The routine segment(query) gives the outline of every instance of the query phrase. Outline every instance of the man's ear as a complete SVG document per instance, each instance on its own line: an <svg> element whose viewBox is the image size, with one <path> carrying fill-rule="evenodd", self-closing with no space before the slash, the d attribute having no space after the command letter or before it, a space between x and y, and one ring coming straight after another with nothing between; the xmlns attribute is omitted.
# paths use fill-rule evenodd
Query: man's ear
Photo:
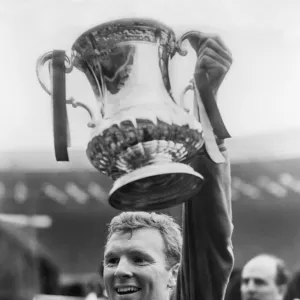
<svg viewBox="0 0 300 300"><path fill-rule="evenodd" d="M170 274L168 285L168 287L171 288L175 287L177 282L177 277L180 265L179 263L171 267L170 272L169 270Z"/></svg>

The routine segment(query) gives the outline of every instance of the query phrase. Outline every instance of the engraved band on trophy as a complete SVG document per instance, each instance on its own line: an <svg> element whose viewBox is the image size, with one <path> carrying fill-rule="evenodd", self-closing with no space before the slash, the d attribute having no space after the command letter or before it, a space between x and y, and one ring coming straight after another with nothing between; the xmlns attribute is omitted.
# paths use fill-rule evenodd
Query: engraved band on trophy
<svg viewBox="0 0 300 300"><path fill-rule="evenodd" d="M188 161L197 153L204 143L202 126L195 116L190 113L176 102L172 94L168 70L169 61L177 53L186 55L180 48L181 42L188 37L189 32L177 41L174 32L166 26L156 21L141 19L121 19L97 26L83 33L73 44L71 58L67 57L64 51L53 51L45 54L37 61L37 74L42 87L52 96L54 108L53 120L56 130L55 142L59 149L59 139L65 140L66 134L66 117L63 112L67 103L85 108L91 116L91 122L87 125L92 128L91 137L86 150L87 156L93 166L102 173L112 178L114 182L108 201L111 206L123 210L156 210L176 205L186 201L199 191L203 183L203 176L193 170ZM65 74L71 72L74 67L83 72L91 84L97 103L97 110L93 111L86 105L73 99L65 99ZM47 87L42 78L42 68L47 61L50 61L52 91ZM61 147L68 147L64 141Z"/></svg>

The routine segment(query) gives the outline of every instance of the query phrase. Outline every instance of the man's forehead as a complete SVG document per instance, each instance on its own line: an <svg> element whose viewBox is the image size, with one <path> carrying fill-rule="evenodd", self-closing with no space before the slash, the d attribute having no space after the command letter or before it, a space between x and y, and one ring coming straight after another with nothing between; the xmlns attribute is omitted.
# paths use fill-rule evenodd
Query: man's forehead
<svg viewBox="0 0 300 300"><path fill-rule="evenodd" d="M164 247L163 239L159 231L155 229L149 228L142 228L140 229L134 230L131 232L121 232L123 231L113 233L106 245L105 256L108 252L133 251L142 251L140 252L151 251L158 252L163 251L163 245Z"/></svg>
<svg viewBox="0 0 300 300"><path fill-rule="evenodd" d="M277 272L276 267L276 263L274 259L267 257L256 257L248 262L245 266L242 273L242 277L245 278L253 277L258 278L275 278Z"/></svg>

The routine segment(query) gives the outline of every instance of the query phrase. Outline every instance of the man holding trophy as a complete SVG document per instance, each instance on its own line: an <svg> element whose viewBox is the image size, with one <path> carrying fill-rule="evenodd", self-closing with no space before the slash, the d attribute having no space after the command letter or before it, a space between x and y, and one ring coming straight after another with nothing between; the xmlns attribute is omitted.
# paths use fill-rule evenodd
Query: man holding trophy
<svg viewBox="0 0 300 300"><path fill-rule="evenodd" d="M229 277L233 263L233 256L230 243L232 229L231 220L230 187L230 173L228 161L222 164L215 164L204 152L197 156L193 162L194 169L203 174L207 181L198 194L184 204L185 208L183 231L183 248L180 228L170 217L144 212L129 212L122 213L111 221L110 230L105 252L104 263L104 280L109 299L152 299L165 300L170 299L170 295L179 300L223 299L227 281ZM195 81L200 72L204 72L208 74L210 85L217 91L232 62L230 52L218 37L203 35L199 41L190 41L198 54L198 58L195 70ZM226 157L224 144L219 140L219 147Z"/></svg>
<svg viewBox="0 0 300 300"><path fill-rule="evenodd" d="M104 281L109 300L223 300L225 291L234 262L231 241L233 231L230 192L230 167L223 139L229 136L214 102L219 88L232 63L232 55L220 37L196 32L189 32L177 43L171 30L158 22L145 20L119 20L95 28L82 35L74 44L71 63L87 75L97 98L101 115L98 119L91 113L93 131L87 154L92 164L101 172L113 178L114 184L108 201L110 205L123 211L111 221L104 256ZM175 102L171 93L168 72L168 61L176 52L183 53L179 44L187 38L197 54L197 61L191 86L195 93L195 112L192 116ZM150 211L180 204L184 207L182 231L170 216ZM52 59L52 97L54 106L62 104L62 99L54 99L53 94L59 95L62 87L55 84L55 74L58 60L54 61L55 53L42 57L38 65ZM65 144L56 140L56 154L64 150ZM66 120L58 120L54 112L54 128ZM150 70L140 67L145 64Z"/></svg>

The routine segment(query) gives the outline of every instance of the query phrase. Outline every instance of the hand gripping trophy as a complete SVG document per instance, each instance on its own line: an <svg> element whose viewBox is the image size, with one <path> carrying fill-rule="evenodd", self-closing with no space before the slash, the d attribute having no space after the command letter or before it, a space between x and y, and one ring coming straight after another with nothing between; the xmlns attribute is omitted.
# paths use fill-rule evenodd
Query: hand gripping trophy
<svg viewBox="0 0 300 300"><path fill-rule="evenodd" d="M215 141L215 136L223 139L229 137L213 98L214 94L204 74L201 79L201 89L196 88L193 79L183 92L180 101L176 101L172 94L168 71L169 62L175 54L185 55L186 51L182 50L181 45L184 40L196 37L201 33L195 31L187 32L177 41L173 30L155 20L139 19L120 19L97 26L83 33L73 44L70 59L63 51L55 50L41 56L37 63L37 74L40 84L52 96L55 153L57 161L68 161L66 104L70 104L74 107L79 106L87 110L91 118L88 125L91 129L91 137L86 150L87 156L93 166L102 173L112 178L114 182L108 201L114 208L122 210L152 210L161 209L182 203L197 193L201 188L205 178L190 166L190 161L204 144L211 159L218 164L224 161ZM70 99L66 99L65 80L66 73L70 73L74 67L83 72L91 85L96 98L96 111L92 111L86 104ZM193 115L184 107L184 94L189 88L194 90L194 102L195 109ZM41 71L49 61L50 79L51 85L46 84Z"/></svg>

